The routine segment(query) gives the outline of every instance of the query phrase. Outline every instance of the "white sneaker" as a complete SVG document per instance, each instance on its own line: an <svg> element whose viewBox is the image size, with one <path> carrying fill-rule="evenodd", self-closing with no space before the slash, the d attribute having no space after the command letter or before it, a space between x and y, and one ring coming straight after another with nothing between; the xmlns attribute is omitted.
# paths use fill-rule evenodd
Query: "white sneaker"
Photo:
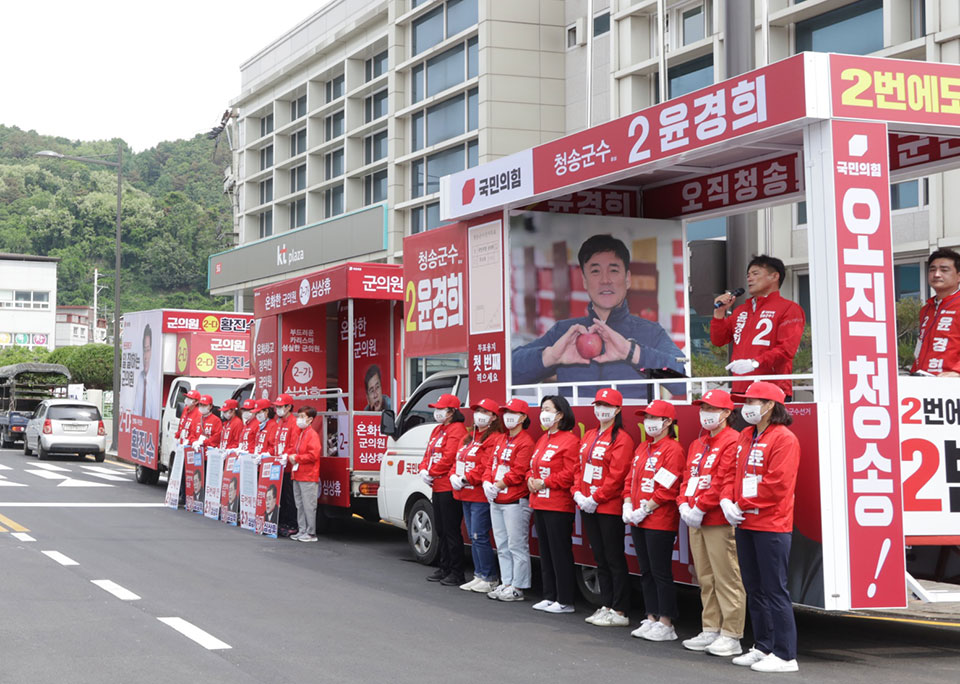
<svg viewBox="0 0 960 684"><path fill-rule="evenodd" d="M508 585L501 585L487 593L487 597L494 600L499 600L501 593L513 588Z"/></svg>
<svg viewBox="0 0 960 684"><path fill-rule="evenodd" d="M473 579L463 584L459 585L459 589L466 591L472 591L474 587L478 584L483 581L481 578L475 576Z"/></svg>
<svg viewBox="0 0 960 684"><path fill-rule="evenodd" d="M644 617L639 627L631 632L631 636L641 638L652 628L655 622Z"/></svg>
<svg viewBox="0 0 960 684"><path fill-rule="evenodd" d="M682 641L682 646L688 650L697 651L705 651L709 646L720 638L719 632L703 631L696 636Z"/></svg>
<svg viewBox="0 0 960 684"><path fill-rule="evenodd" d="M500 601L508 602L523 601L524 599L524 595L523 590L513 587L509 587L497 597Z"/></svg>
<svg viewBox="0 0 960 684"><path fill-rule="evenodd" d="M299 541L303 533L298 532L289 536L289 539L296 541Z"/></svg>
<svg viewBox="0 0 960 684"><path fill-rule="evenodd" d="M586 623L595 624L595 621L605 615L609 608L605 607L599 608L591 615L584 619Z"/></svg>
<svg viewBox="0 0 960 684"><path fill-rule="evenodd" d="M677 635L673 626L669 626L661 622L657 622L641 637L647 640L657 642L672 641L677 639Z"/></svg>
<svg viewBox="0 0 960 684"><path fill-rule="evenodd" d="M317 537L313 535L301 535L296 541L307 543L314 543L318 541Z"/></svg>
<svg viewBox="0 0 960 684"><path fill-rule="evenodd" d="M753 647L751 647L746 653L732 659L732 664L740 666L751 667L756 663L763 659L769 655L760 651Z"/></svg>
<svg viewBox="0 0 960 684"><path fill-rule="evenodd" d="M542 610L544 610L544 612L557 614L564 613L571 613L575 612L575 607L571 605L560 604L559 602L554 602Z"/></svg>
<svg viewBox="0 0 960 684"><path fill-rule="evenodd" d="M473 586L470 590L479 593L489 593L498 588L498 582L480 579L477 584Z"/></svg>
<svg viewBox="0 0 960 684"><path fill-rule="evenodd" d="M726 636L720 636L709 645L705 650L709 654L722 657L739 656L742 652L742 648L739 639Z"/></svg>
<svg viewBox="0 0 960 684"><path fill-rule="evenodd" d="M751 670L759 672L770 673L778 673L797 672L799 668L796 659L786 661L771 653L751 666Z"/></svg>
<svg viewBox="0 0 960 684"><path fill-rule="evenodd" d="M555 602L545 599L531 605L534 610L542 611L546 610L546 609Z"/></svg>
<svg viewBox="0 0 960 684"><path fill-rule="evenodd" d="M605 615L597 618L593 623L595 626L608 627L624 627L629 625L629 619L625 616L612 609L608 609Z"/></svg>

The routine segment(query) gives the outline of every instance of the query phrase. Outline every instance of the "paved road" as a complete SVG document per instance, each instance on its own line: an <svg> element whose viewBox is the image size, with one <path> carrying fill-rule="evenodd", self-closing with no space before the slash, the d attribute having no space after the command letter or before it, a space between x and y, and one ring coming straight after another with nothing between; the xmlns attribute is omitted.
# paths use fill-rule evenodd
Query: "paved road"
<svg viewBox="0 0 960 684"><path fill-rule="evenodd" d="M584 624L585 605L574 615L543 615L530 610L531 601L508 605L423 581L425 569L409 559L403 531L352 519L314 545L267 539L190 514L158 508L163 489L135 484L132 470L120 464L62 459L42 463L17 451L1 450L0 461L0 682L21 684L186 681L246 683L326 681L349 682L627 682L736 682L763 677L716 658L684 651L678 643L654 644L630 638L626 629L598 629ZM960 630L803 612L799 614L801 672L791 679L818 682L957 682L960 677ZM684 592L679 630L684 637L698 630L696 593ZM111 580L110 592L93 582Z"/></svg>

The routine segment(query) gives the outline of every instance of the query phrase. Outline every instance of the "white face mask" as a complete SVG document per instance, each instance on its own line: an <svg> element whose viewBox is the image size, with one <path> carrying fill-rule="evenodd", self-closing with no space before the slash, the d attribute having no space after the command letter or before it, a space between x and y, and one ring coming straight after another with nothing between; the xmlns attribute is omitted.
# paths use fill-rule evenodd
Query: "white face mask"
<svg viewBox="0 0 960 684"><path fill-rule="evenodd" d="M252 411L244 411L242 414L242 419L244 423L248 423L253 416L253 415Z"/></svg>
<svg viewBox="0 0 960 684"><path fill-rule="evenodd" d="M256 414L257 419L260 423L265 422L268 418L268 413L265 411L261 411Z"/></svg>
<svg viewBox="0 0 960 684"><path fill-rule="evenodd" d="M485 429L491 422L492 418L490 415L484 413L476 412L474 415L474 422L475 426L481 429Z"/></svg>
<svg viewBox="0 0 960 684"><path fill-rule="evenodd" d="M717 428L721 423L721 412L707 411L701 409L699 414L701 426L706 430L711 431Z"/></svg>
<svg viewBox="0 0 960 684"><path fill-rule="evenodd" d="M560 415L552 411L542 410L540 414L540 423L543 429L548 429L554 425Z"/></svg>
<svg viewBox="0 0 960 684"><path fill-rule="evenodd" d="M434 409L434 420L438 423L442 423L446 420L447 416L447 409Z"/></svg>
<svg viewBox="0 0 960 684"><path fill-rule="evenodd" d="M186 400L185 398L185 406L188 408L192 408L197 404L197 400L191 398L187 398Z"/></svg>
<svg viewBox="0 0 960 684"><path fill-rule="evenodd" d="M760 423L763 417L766 412L762 410L762 405L754 404L745 404L742 410L742 418L748 423L752 425L756 425Z"/></svg>
<svg viewBox="0 0 960 684"><path fill-rule="evenodd" d="M298 428L302 430L307 428L309 424L308 419L304 417L297 417L297 424Z"/></svg>
<svg viewBox="0 0 960 684"><path fill-rule="evenodd" d="M523 420L523 416L520 414L509 412L505 412L503 416L503 422L505 427L509 430L516 428Z"/></svg>
<svg viewBox="0 0 960 684"><path fill-rule="evenodd" d="M616 408L612 406L594 405L594 411L595 417L601 422L607 422L613 420L616 414Z"/></svg>
<svg viewBox="0 0 960 684"><path fill-rule="evenodd" d="M287 416L290 410L286 407L278 407L276 412L277 416L282 418Z"/></svg>
<svg viewBox="0 0 960 684"><path fill-rule="evenodd" d="M658 436L663 431L664 425L664 419L657 417L645 418L643 423L646 434L652 437Z"/></svg>
<svg viewBox="0 0 960 684"><path fill-rule="evenodd" d="M200 406L200 413L205 416L210 414L211 410L211 407L207 405L202 405L204 406Z"/></svg>

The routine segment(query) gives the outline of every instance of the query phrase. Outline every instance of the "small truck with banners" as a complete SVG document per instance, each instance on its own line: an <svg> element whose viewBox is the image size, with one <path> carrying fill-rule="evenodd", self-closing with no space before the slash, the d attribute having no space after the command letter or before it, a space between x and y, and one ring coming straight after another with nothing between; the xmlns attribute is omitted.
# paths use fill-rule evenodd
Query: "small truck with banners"
<svg viewBox="0 0 960 684"><path fill-rule="evenodd" d="M40 403L45 399L66 396L67 383L72 378L69 370L64 365L40 363L22 363L0 367L0 439L4 448L12 447L15 443L23 440L27 423Z"/></svg>

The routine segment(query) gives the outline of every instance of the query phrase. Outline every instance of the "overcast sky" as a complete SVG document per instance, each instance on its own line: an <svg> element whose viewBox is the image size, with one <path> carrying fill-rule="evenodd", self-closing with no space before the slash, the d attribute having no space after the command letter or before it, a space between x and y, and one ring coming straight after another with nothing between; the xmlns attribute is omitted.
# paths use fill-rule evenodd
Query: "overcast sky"
<svg viewBox="0 0 960 684"><path fill-rule="evenodd" d="M5 2L2 15L4 29L0 47L0 123L45 134L88 140L121 137L138 152L156 145L160 141L192 137L217 125L228 103L240 93L240 64L331 0L283 0L275 1L229 0L225 2L170 0L164 3L102 0L29 0L25 2Z"/></svg>

